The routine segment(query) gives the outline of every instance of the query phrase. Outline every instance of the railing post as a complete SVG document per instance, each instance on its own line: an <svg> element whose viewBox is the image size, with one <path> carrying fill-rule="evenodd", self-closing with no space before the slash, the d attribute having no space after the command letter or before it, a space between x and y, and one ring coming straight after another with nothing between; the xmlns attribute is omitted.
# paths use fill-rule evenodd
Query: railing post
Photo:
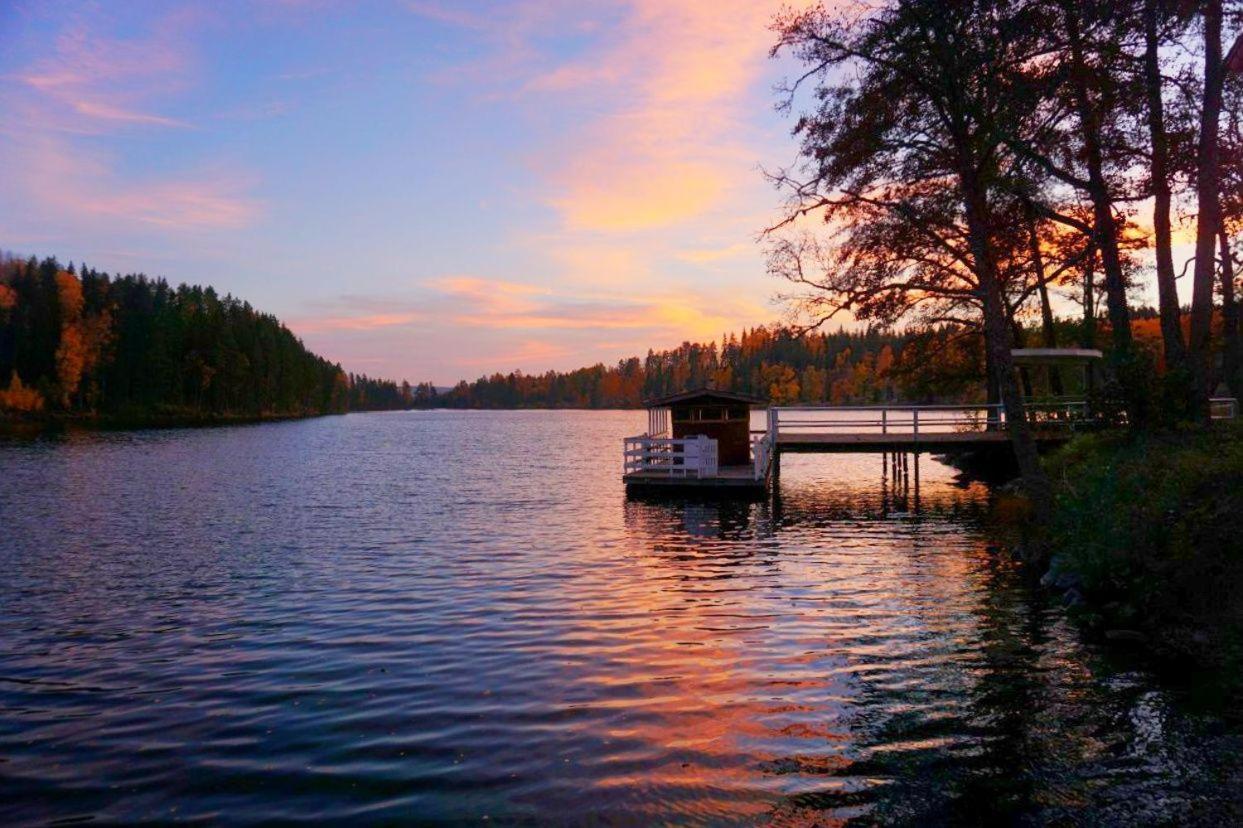
<svg viewBox="0 0 1243 828"><path fill-rule="evenodd" d="M918 440L919 432L919 408L913 408L913 437L916 442Z"/></svg>
<svg viewBox="0 0 1243 828"><path fill-rule="evenodd" d="M887 434L887 408L882 410L882 434Z"/></svg>

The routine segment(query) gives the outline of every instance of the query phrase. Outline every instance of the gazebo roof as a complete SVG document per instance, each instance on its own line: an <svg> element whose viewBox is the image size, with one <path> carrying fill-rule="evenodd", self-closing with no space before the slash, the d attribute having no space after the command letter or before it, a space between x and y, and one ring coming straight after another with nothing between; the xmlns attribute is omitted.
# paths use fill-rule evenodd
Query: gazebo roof
<svg viewBox="0 0 1243 828"><path fill-rule="evenodd" d="M1017 365L1049 365L1086 364L1094 360L1103 359L1102 351L1096 349L1074 348L1022 348L1011 350L1013 362Z"/></svg>
<svg viewBox="0 0 1243 828"><path fill-rule="evenodd" d="M645 406L649 408L657 408L680 404L701 403L709 403L714 402L730 404L765 405L767 401L760 398L734 392L705 388L701 388L669 395L645 401Z"/></svg>

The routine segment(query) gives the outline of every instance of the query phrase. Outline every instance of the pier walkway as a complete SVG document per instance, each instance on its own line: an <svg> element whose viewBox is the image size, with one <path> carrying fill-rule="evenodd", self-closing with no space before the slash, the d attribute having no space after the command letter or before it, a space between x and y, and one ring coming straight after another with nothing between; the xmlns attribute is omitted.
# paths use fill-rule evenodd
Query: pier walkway
<svg viewBox="0 0 1243 828"><path fill-rule="evenodd" d="M891 405L875 406L776 406L766 409L766 429L750 431L749 462L718 463L718 441L702 434L673 439L663 427L669 420L656 409L649 417L650 433L625 439L623 480L627 486L764 489L782 453L953 453L1006 447L1009 441L1004 410L1001 405ZM1026 403L1026 413L1037 443L1043 447L1065 443L1081 428L1095 424L1085 400L1066 399ZM1213 419L1232 419L1238 416L1238 401L1232 398L1215 398L1211 403Z"/></svg>

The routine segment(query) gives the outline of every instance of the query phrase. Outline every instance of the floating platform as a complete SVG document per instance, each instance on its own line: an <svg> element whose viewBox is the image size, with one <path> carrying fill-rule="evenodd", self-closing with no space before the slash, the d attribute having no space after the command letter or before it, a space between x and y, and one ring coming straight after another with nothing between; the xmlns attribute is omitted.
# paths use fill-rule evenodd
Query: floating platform
<svg viewBox="0 0 1243 828"><path fill-rule="evenodd" d="M650 471L631 472L623 475L623 482L627 488L667 489L696 490L764 491L768 486L770 469L765 471L762 477L756 478L754 468L750 465L743 466L724 466L718 467L714 476L675 476L664 472Z"/></svg>

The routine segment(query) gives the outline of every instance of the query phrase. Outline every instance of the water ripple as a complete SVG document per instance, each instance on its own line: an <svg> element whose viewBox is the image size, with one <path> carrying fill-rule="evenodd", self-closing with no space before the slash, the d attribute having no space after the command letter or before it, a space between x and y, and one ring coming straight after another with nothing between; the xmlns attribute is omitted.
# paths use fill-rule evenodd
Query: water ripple
<svg viewBox="0 0 1243 828"><path fill-rule="evenodd" d="M1243 728L1231 712L1196 706L1183 689L1111 654L1093 651L991 546L985 489L924 456L917 490L893 487L876 456L784 457L778 494L760 503L624 497L618 478L619 438L641 426L642 412L411 412L205 430L72 435L54 440L0 443L0 777L0 820L5 824L93 821L457 821L819 825L848 823L1221 824L1243 820Z"/></svg>

